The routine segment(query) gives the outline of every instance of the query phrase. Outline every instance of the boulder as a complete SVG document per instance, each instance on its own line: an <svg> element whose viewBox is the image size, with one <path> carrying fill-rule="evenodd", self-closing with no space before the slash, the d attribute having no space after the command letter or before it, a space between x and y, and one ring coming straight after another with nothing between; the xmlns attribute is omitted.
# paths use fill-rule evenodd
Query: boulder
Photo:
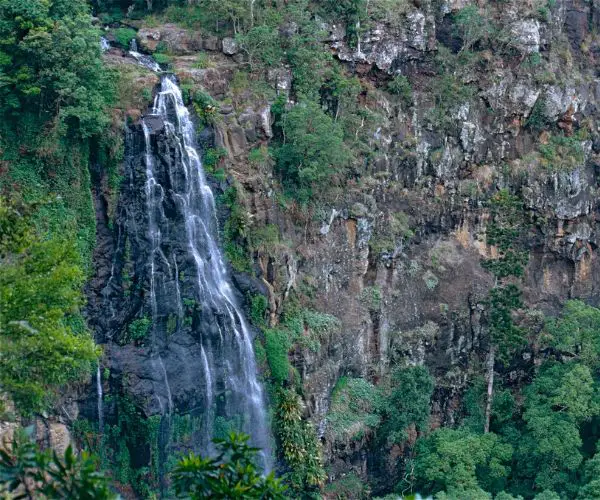
<svg viewBox="0 0 600 500"><path fill-rule="evenodd" d="M238 53L239 51L239 45L235 39L228 37L227 37L222 40L222 50L224 54L229 55L234 55Z"/></svg>

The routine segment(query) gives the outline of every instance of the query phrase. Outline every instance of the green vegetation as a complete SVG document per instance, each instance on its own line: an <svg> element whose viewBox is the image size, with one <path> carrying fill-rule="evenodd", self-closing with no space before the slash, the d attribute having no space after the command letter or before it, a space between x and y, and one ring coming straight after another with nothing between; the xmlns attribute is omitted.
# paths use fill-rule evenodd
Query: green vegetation
<svg viewBox="0 0 600 500"><path fill-rule="evenodd" d="M82 0L55 0L51 2L40 0L3 0L0 4L0 38L3 42L0 60L3 74L3 84L0 91L0 109L4 115L18 120L23 124L32 114L41 116L41 123L55 119L53 124L59 134L70 132L85 138L102 131L109 125L105 107L112 88L107 73L103 70L100 54L98 33L92 26L87 4Z"/></svg>
<svg viewBox="0 0 600 500"><path fill-rule="evenodd" d="M434 494L445 491L449 498L484 498L490 492L500 498L561 498L592 498L598 486L592 471L597 471L598 460L595 451L600 435L595 424L600 416L600 400L598 396L598 383L600 346L592 332L600 329L600 310L577 301L566 303L561 317L546 320L540 339L542 348L553 347L535 374L532 382L513 394L515 388L499 390L494 394L489 432L483 433L487 400L485 379L478 379L464 397L467 417L458 429L441 428L416 442L414 476L411 485L415 491Z"/></svg>
<svg viewBox="0 0 600 500"><path fill-rule="evenodd" d="M160 476L166 471L161 470L159 454L159 431L161 427L161 415L146 417L141 410L130 397L121 392L113 396L116 413L115 420L105 425L104 434L101 441L103 462L112 472L113 479L122 485L131 485L138 495L150 496L152 492L159 491ZM144 450L148 460L142 465L132 453L136 450Z"/></svg>
<svg viewBox="0 0 600 500"><path fill-rule="evenodd" d="M250 319L254 325L260 328L265 328L267 325L267 318L266 316L269 305L268 300L264 295L257 294L249 296L250 308Z"/></svg>
<svg viewBox="0 0 600 500"><path fill-rule="evenodd" d="M456 12L453 16L453 25L455 34L462 42L461 52L467 51L471 49L477 44L485 40L488 35L491 34L491 27L488 20L489 18L483 16L478 6L474 5L469 5Z"/></svg>
<svg viewBox="0 0 600 500"><path fill-rule="evenodd" d="M406 106L410 106L412 103L412 87L406 76L402 75L396 75L388 84L388 91L399 96L403 102Z"/></svg>
<svg viewBox="0 0 600 500"><path fill-rule="evenodd" d="M478 435L464 430L455 430L447 428L442 428L435 431L425 438L418 441L417 450L418 458L416 462L415 473L420 492L431 493L445 491L450 498L472 498L475 493L485 498L484 491L497 492L502 489L510 470L509 466L512 454L512 447L502 442L498 436L492 433Z"/></svg>
<svg viewBox="0 0 600 500"><path fill-rule="evenodd" d="M68 234L44 239L33 229L32 216L34 207L15 200L7 200L0 197L0 350L2 357L0 368L0 384L2 391L11 397L20 412L26 414L46 410L64 385L85 379L94 367L99 355L79 311L83 304L82 287L84 279L77 250Z"/></svg>
<svg viewBox="0 0 600 500"><path fill-rule="evenodd" d="M62 457L50 451L40 451L27 437L17 434L10 449L0 449L0 493L7 498L50 499L73 498L95 500L115 500L119 497L110 491L108 478L96 470L95 458L84 451L79 457L69 445ZM178 461L172 473L173 486L178 497L195 499L212 498L255 498L275 500L285 498L286 489L272 473L264 477L256 465L256 449L248 446L249 435L230 433L226 438L214 440L218 453L215 458L203 458L192 453ZM151 492L146 492L145 497L153 496Z"/></svg>
<svg viewBox="0 0 600 500"><path fill-rule="evenodd" d="M382 411L384 419L379 436L389 445L393 443L399 444L407 440L407 430L412 426L418 431L426 431L428 422L430 409L430 401L434 387L434 380L425 367L419 366L398 368L393 371L390 383L390 388L385 395Z"/></svg>
<svg viewBox="0 0 600 500"><path fill-rule="evenodd" d="M489 108L490 118L482 118L486 136L491 130L494 96L486 91L507 71L519 70L515 83L564 85L553 71L559 62L570 71L574 57L567 41L555 41L547 29L541 54L517 55L506 28L494 25L503 5L468 5L442 15L435 1L437 49L394 61L392 78L367 65L339 64L326 42L322 21L345 24L351 45L358 47L364 34L382 20L397 28L420 7L410 0L364 0L260 2L244 0L93 0L101 22L110 23L118 46L128 48L139 27L174 21L203 35L233 36L241 52L226 69L220 53L188 57L191 68L234 72L222 107L188 75L181 74L183 95L203 127L219 128L229 119L225 106L272 102L274 137L253 144L243 185L233 180L235 168L225 172L227 150L205 148L203 165L226 189L220 201L228 216L222 237L225 254L236 271L263 273L274 286L273 309L262 294L248 297L251 321L260 329L255 352L269 390L279 463L291 496L369 497L370 490L352 473L326 486L319 440L304 406L303 357L329 361L322 350L336 348L343 329L340 319L316 310L317 287L301 279L312 258L285 240L295 216L302 217L305 244L314 237L312 224L324 207L349 207L358 199L375 219L375 233L369 243L372 254L405 259L402 268L433 296L445 271L432 253L432 270L424 271L412 251L403 252L406 242L427 243L437 224L458 218L459 207L424 218L410 196L413 181L424 198L433 191L436 203L469 193L470 202L482 203L495 187L471 173L484 174L476 153L461 166L458 192L453 182L437 183L427 164L420 179L411 179L417 157L413 126L431 146L430 159L437 168L461 142L460 124ZM435 373L442 381L434 394L434 377L422 366L372 365L363 370L346 364L331 396L327 431L337 444L382 451L382 469L396 475L398 494L417 491L440 498L591 498L600 497L599 425L600 311L581 302L569 301L559 317L530 325L521 287L531 243L523 200L504 189L490 197L486 240L492 257L481 261L495 283L474 311L481 329L467 359L459 358L455 375L471 377L460 409L460 388L440 385L447 380L436 360ZM114 221L123 152L122 126L146 108L157 80L139 66L126 65L113 72L103 66L88 3L83 0L0 0L0 190L17 192L19 201L0 199L0 396L11 400L22 417L48 410L63 386L86 380L99 357L81 314L83 282L90 273L96 231L89 168L100 168L109 225ZM272 475L264 479L253 465L254 453L243 436L217 442L218 457L205 459L192 455L180 462L170 479L158 442L167 435L189 447L203 423L199 417L171 415L169 426L158 416L148 417L126 392L112 387L120 375L113 372L106 400L110 415L101 434L94 423L79 418L72 430L84 447L98 451L118 486L139 497L150 497L170 483L180 495L195 498L225 496L279 498L286 494ZM91 457L75 458L70 450L60 459L23 444L0 456L0 480L14 488L40 480L37 496L66 497L90 496L110 499L105 480L96 474ZM567 119L551 130L540 98L525 123L531 134L520 135L518 151L534 134L540 137L536 163L551 173L571 171L585 162L584 130L572 135ZM293 220L262 225L251 218L253 176L263 176L270 199L289 208ZM374 335L384 335L384 309L396 306L378 286L366 286L357 298L371 318ZM117 342L144 345L154 325L148 317L137 317L121 330ZM292 287L283 293L280 269L293 250L301 254L297 287L307 293L299 299ZM449 297L436 297L432 306L443 318L453 328L461 322ZM526 19L554 20L555 0L532 3ZM241 415L217 418L212 433L223 437L240 426ZM201 314L199 301L184 298L183 326L191 326ZM123 292L129 297L134 269L126 256L122 274ZM168 66L175 58L164 41L155 50L156 61ZM170 336L182 326L175 314L160 319ZM391 134L389 104L407 124ZM292 72L291 88L273 85L279 70ZM457 406L436 408L431 419L432 398ZM429 321L424 327L435 337L442 328ZM369 354L384 353L384 345L368 345ZM429 31L434 15L431 10L424 25ZM425 102L428 110L410 108ZM390 146L379 146L390 135Z"/></svg>
<svg viewBox="0 0 600 500"><path fill-rule="evenodd" d="M313 424L302 418L302 400L299 391L299 375L290 362L288 355L293 348L305 348L315 351L319 350L321 340L339 331L341 324L339 320L333 316L308 309L303 309L292 299L288 299L291 306L284 312L282 323L275 328L264 329L264 349L269 376L270 391L274 409L273 428L277 440L279 454L286 464L286 472L283 476L284 481L295 495L310 494L316 492L323 484L326 476L323 467L320 447ZM256 311L265 311L266 301L256 301ZM260 325L262 314L254 324Z"/></svg>
<svg viewBox="0 0 600 500"><path fill-rule="evenodd" d="M275 500L285 498L285 488L272 472L265 477L255 465L257 449L249 447L247 443L250 436L240 434L230 433L226 439L214 439L217 450L217 456L213 458L204 458L191 454L181 460L176 466L172 474L175 491L178 495L193 499L216 498L254 498Z"/></svg>
<svg viewBox="0 0 600 500"><path fill-rule="evenodd" d="M381 404L381 396L376 388L364 379L341 377L333 390L330 408L327 418L327 422L337 439L350 439L359 440L379 426L381 418L378 414Z"/></svg>
<svg viewBox="0 0 600 500"><path fill-rule="evenodd" d="M132 40L136 38L137 34L135 30L131 28L118 28L113 31L113 34L117 43L121 48L129 50Z"/></svg>
<svg viewBox="0 0 600 500"><path fill-rule="evenodd" d="M288 380L290 376L291 368L288 357L288 352L291 347L291 343L287 332L279 329L267 329L265 332L265 345L266 355L270 370L272 379L276 382L282 383Z"/></svg>
<svg viewBox="0 0 600 500"><path fill-rule="evenodd" d="M281 115L278 122L284 141L279 147L275 148L273 153L277 163L277 170L287 191L302 203L307 203L310 199L314 192L329 184L335 175L341 173L342 169L348 164L350 157L347 150L343 145L343 132L340 126L315 103L309 101L300 103Z"/></svg>
<svg viewBox="0 0 600 500"><path fill-rule="evenodd" d="M231 185L220 198L220 203L230 210L229 216L223 228L223 246L225 254L227 258L235 270L243 272L251 270L251 262L245 242L247 227L249 223L248 219L248 215L238 197L240 190L237 186Z"/></svg>
<svg viewBox="0 0 600 500"><path fill-rule="evenodd" d="M349 473L331 483L329 483L325 486L324 491L327 498L361 500L371 498L370 491L368 485L361 481L359 477L354 473Z"/></svg>
<svg viewBox="0 0 600 500"><path fill-rule="evenodd" d="M539 145L540 157L540 162L542 166L552 172L563 171L571 171L577 167L582 165L585 159L584 151L579 136L551 135L547 143Z"/></svg>
<svg viewBox="0 0 600 500"><path fill-rule="evenodd" d="M144 340L149 332L152 325L151 319L146 317L142 317L144 318L139 318L131 322L128 326L123 341L124 343L139 342Z"/></svg>
<svg viewBox="0 0 600 500"><path fill-rule="evenodd" d="M376 313L380 311L382 299L381 290L378 286L370 286L366 287L362 290L359 298L361 303L372 313Z"/></svg>
<svg viewBox="0 0 600 500"><path fill-rule="evenodd" d="M49 450L39 451L35 444L29 440L27 436L17 433L9 449L0 449L0 494L4 498L50 499L69 498L96 500L116 500L117 496L110 491L108 480L105 476L97 471L94 458L85 452L80 455L76 455L71 446L67 447L63 456L59 457L56 453Z"/></svg>
<svg viewBox="0 0 600 500"><path fill-rule="evenodd" d="M408 242L415 235L410 226L410 220L408 215L404 212L392 213L378 224L376 234L370 239L370 248L377 254L390 254L394 252L398 246Z"/></svg>
<svg viewBox="0 0 600 500"><path fill-rule="evenodd" d="M302 419L302 409L300 397L294 389L278 388L276 393L274 426L282 456L290 471L283 476L284 482L290 485L291 490L297 494L314 492L323 485L326 477L322 464L320 446L312 423Z"/></svg>

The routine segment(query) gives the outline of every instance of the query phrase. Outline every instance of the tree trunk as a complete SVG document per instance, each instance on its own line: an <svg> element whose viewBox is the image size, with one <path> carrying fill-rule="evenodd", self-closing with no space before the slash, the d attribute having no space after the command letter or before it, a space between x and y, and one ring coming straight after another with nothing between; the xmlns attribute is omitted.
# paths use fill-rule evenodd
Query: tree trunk
<svg viewBox="0 0 600 500"><path fill-rule="evenodd" d="M487 398L485 412L484 433L489 433L492 404L493 397L494 375L495 353L495 347L496 346L492 345L489 352L488 361L488 377L487 394Z"/></svg>

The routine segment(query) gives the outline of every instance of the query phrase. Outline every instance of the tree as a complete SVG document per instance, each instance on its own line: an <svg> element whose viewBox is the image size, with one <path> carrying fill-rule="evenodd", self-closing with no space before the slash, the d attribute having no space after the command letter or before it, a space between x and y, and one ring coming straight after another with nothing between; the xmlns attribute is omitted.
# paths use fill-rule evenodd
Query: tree
<svg viewBox="0 0 600 500"><path fill-rule="evenodd" d="M43 120L58 119L58 124L64 128L68 128L84 137L88 137L102 131L109 123L105 108L112 95L113 87L109 73L103 68L100 54L98 30L92 27L89 7L84 0L0 0L0 110L14 118L25 112L40 116Z"/></svg>
<svg viewBox="0 0 600 500"><path fill-rule="evenodd" d="M281 61L282 51L280 46L279 35L277 28L264 25L260 25L252 28L243 34L238 34L236 38L242 50L248 55L248 62L251 71L255 69L256 62L259 60L266 66L273 66Z"/></svg>
<svg viewBox="0 0 600 500"><path fill-rule="evenodd" d="M524 219L521 200L504 189L495 194L490 203L491 222L487 229L487 244L495 246L498 253L497 258L482 261L482 266L492 272L496 278L496 282L489 296L489 319L490 345L487 362L487 399L485 411L484 432L489 432L494 386L494 371L497 349L504 359L523 343L523 331L514 323L512 315L514 311L522 307L521 290L513 283L506 283L508 277L522 277L529 255L519 249L524 232Z"/></svg>
<svg viewBox="0 0 600 500"><path fill-rule="evenodd" d="M454 16L454 23L456 35L460 37L462 44L460 52L471 49L475 45L486 38L490 33L490 27L487 18L481 15L479 8L475 5L468 5L457 12Z"/></svg>
<svg viewBox="0 0 600 500"><path fill-rule="evenodd" d="M397 369L393 372L391 382L392 388L390 393L385 399L383 412L385 419L380 431L381 436L390 444L396 443L400 444L406 440L408 427L413 424L417 430L425 430L427 426L430 412L430 401L434 387L434 380L425 367L418 366Z"/></svg>
<svg viewBox="0 0 600 500"><path fill-rule="evenodd" d="M67 383L84 379L91 371L98 358L99 353L78 312L83 300L81 290L84 278L75 244L67 235L45 239L35 233L31 219L31 207L17 201L0 198L0 391L8 394L14 401L18 410L25 414L43 410L50 402L60 387Z"/></svg>
<svg viewBox="0 0 600 500"><path fill-rule="evenodd" d="M545 343L559 351L560 355L567 359L576 359L593 370L600 368L600 332L600 309L587 305L581 301L571 300L566 303L560 317L547 321L545 331Z"/></svg>
<svg viewBox="0 0 600 500"><path fill-rule="evenodd" d="M192 453L180 461L176 466L172 475L175 490L178 495L185 495L193 500L209 498L226 499L242 498L283 499L285 489L273 473L263 476L255 464L257 449L249 447L247 443L250 436L231 432L226 440L214 439L218 454L215 458L202 458Z"/></svg>
<svg viewBox="0 0 600 500"><path fill-rule="evenodd" d="M482 498L482 487L489 491L501 491L510 470L508 465L512 456L512 447L504 442L495 433L475 434L465 429L440 428L417 442L417 453L415 474L424 491L430 493L444 491L452 498ZM474 496L474 491L479 496Z"/></svg>
<svg viewBox="0 0 600 500"><path fill-rule="evenodd" d="M566 363L546 362L541 368L535 380L525 391L525 410L523 416L526 426L518 451L518 474L537 489L561 492L572 497L576 491L575 475L583 459L581 448L580 424L599 413L596 390L590 369L580 363Z"/></svg>
<svg viewBox="0 0 600 500"><path fill-rule="evenodd" d="M588 460L583 467L583 475L582 479L583 485L579 489L577 498L583 500L600 499L600 453L597 453L594 457Z"/></svg>
<svg viewBox="0 0 600 500"><path fill-rule="evenodd" d="M304 101L295 106L291 110L284 112L279 122L283 135L283 144L274 150L277 161L277 169L281 175L284 186L301 202L308 202L314 190L324 186L349 163L350 155L343 143L343 132L340 126L329 116L323 112L318 104L310 101Z"/></svg>
<svg viewBox="0 0 600 500"><path fill-rule="evenodd" d="M1 498L48 499L110 500L118 498L108 489L108 482L105 476L97 471L94 459L84 451L78 457L74 452L72 447L68 446L63 456L59 457L57 453L49 450L39 451L34 443L29 440L23 433L17 432L10 449L0 449L0 494Z"/></svg>

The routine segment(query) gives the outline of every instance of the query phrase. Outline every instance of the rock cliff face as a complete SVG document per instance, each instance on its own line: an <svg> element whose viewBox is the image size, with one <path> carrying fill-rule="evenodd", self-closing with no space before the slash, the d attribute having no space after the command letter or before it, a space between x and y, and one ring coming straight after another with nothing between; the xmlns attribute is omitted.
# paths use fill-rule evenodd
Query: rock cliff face
<svg viewBox="0 0 600 500"><path fill-rule="evenodd" d="M440 42L459 53L462 42L448 27L449 15L470 1L422 1L412 5L399 22L375 24L351 45L343 26L330 26L327 42L345 68L360 75L362 85L361 106L377 115L374 121L357 125L368 129L370 155L362 168L311 217L281 208L272 191L276 180L271 163L249 163L248 151L269 143L272 136L269 100L235 89L233 82L237 56L229 41L201 40L166 26L140 31L141 45L151 51L160 40L173 45L175 72L180 79L202 88L220 103L219 119L203 133L207 144L227 149L223 165L229 178L220 188L235 180L244 191L243 207L254 227L277 224L283 244L253 252L254 276L236 274L240 291L267 294L274 325L290 292L308 290L321 311L336 315L343 324L339 332L324 340L318 351L299 348L291 357L301 376L307 416L314 422L323 441L332 476L353 470L364 476L369 472L365 440L342 444L327 436L327 418L333 387L342 375L361 377L374 381L386 376L392 363L425 364L436 378L432 426L455 421L472 363L486 351L489 342L485 299L494 279L479 263L495 251L485 242L489 215L483 200L504 186L521 195L527 209L529 261L523 283L528 312L522 311L522 320L535 321L533 310L555 315L566 298L581 298L597 306L600 302L597 227L600 137L597 126L600 99L600 82L596 68L600 48L595 32L600 26L600 1L558 0L548 8L532 1L478 2L498 28L498 52L483 52L463 69L447 69L458 85L470 87L468 97L446 86L432 92L434 66L440 63ZM193 412L206 396L193 328L168 334L169 315L177 313L176 293L191 297L192 263L176 258L177 273L164 278L160 306L163 327L158 344L164 368L157 368L150 348L122 340L128 324L144 315L145 296L149 293L144 188L140 180L144 153L142 127L136 123L128 128L127 157L116 222L110 230L100 214L97 274L90 288L90 317L101 341L107 344L105 361L110 370L110 386L122 385L142 403L146 416L159 414L170 398L178 411ZM393 74L409 75L414 86L411 103L383 90ZM157 122L152 135L153 147L167 163L178 154ZM285 67L271 69L266 77L274 92L286 94L290 87L290 72ZM183 253L182 226L166 227L162 238L176 256ZM505 377L517 381L536 360L537 352L525 352L521 363L510 368ZM188 53L207 50L214 64L206 69L193 68ZM563 130L566 144L536 125ZM187 313L194 324L203 316L190 305ZM174 289L178 275L180 291Z"/></svg>

